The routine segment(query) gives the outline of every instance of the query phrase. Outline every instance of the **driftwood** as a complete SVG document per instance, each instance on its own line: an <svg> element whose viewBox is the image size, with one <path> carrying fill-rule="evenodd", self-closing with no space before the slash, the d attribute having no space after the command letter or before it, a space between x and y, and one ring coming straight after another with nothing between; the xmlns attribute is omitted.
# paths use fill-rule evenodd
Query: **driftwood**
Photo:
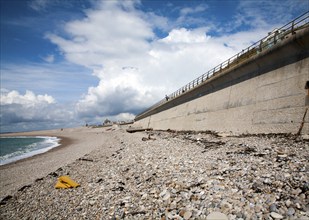
<svg viewBox="0 0 309 220"><path fill-rule="evenodd" d="M148 128L134 127L136 128L132 127L130 129L129 127L126 131L129 133L140 132L145 131L149 131L154 130L152 128Z"/></svg>

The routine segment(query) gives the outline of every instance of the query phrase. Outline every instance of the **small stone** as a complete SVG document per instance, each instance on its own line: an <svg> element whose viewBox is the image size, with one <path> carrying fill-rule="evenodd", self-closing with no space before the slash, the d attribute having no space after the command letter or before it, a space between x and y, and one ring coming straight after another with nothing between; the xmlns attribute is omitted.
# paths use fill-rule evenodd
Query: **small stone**
<svg viewBox="0 0 309 220"><path fill-rule="evenodd" d="M145 194L143 194L141 199L147 199L148 195L146 192Z"/></svg>
<svg viewBox="0 0 309 220"><path fill-rule="evenodd" d="M167 216L170 220L171 219L173 218L173 214L170 212L169 211L166 215L166 218Z"/></svg>
<svg viewBox="0 0 309 220"><path fill-rule="evenodd" d="M180 216L183 217L184 217L185 211L186 210L181 210L179 213Z"/></svg>
<svg viewBox="0 0 309 220"><path fill-rule="evenodd" d="M298 203L295 204L295 205L297 209L301 209L301 205Z"/></svg>
<svg viewBox="0 0 309 220"><path fill-rule="evenodd" d="M268 178L266 178L263 182L264 184L271 185L272 183L272 181Z"/></svg>
<svg viewBox="0 0 309 220"><path fill-rule="evenodd" d="M303 140L309 140L309 135L307 134L303 134L302 137Z"/></svg>
<svg viewBox="0 0 309 220"><path fill-rule="evenodd" d="M270 214L272 218L273 217L275 219L283 219L283 216L275 212L271 212Z"/></svg>
<svg viewBox="0 0 309 220"><path fill-rule="evenodd" d="M260 205L256 205L255 208L255 212L257 212L258 213L259 211L260 213L263 207Z"/></svg>
<svg viewBox="0 0 309 220"><path fill-rule="evenodd" d="M298 188L294 190L293 189L292 194L297 195L299 195L302 191L302 190Z"/></svg>
<svg viewBox="0 0 309 220"><path fill-rule="evenodd" d="M278 210L275 204L271 204L269 208L270 212L277 212Z"/></svg>
<svg viewBox="0 0 309 220"><path fill-rule="evenodd" d="M170 197L170 193L168 191L163 197L162 199L165 201L169 199Z"/></svg>
<svg viewBox="0 0 309 220"><path fill-rule="evenodd" d="M177 206L176 201L173 201L170 205L170 209L176 209Z"/></svg>
<svg viewBox="0 0 309 220"><path fill-rule="evenodd" d="M166 188L165 190L164 190L160 193L160 197L164 197L164 196L167 192Z"/></svg>
<svg viewBox="0 0 309 220"><path fill-rule="evenodd" d="M290 207L292 203L290 200L287 200L285 203L287 207Z"/></svg>
<svg viewBox="0 0 309 220"><path fill-rule="evenodd" d="M94 200L90 200L89 203L89 205L93 206L95 203L95 201Z"/></svg>
<svg viewBox="0 0 309 220"><path fill-rule="evenodd" d="M291 216L294 215L295 211L295 209L291 207L290 207L287 212L287 215Z"/></svg>
<svg viewBox="0 0 309 220"><path fill-rule="evenodd" d="M189 220L192 215L192 212L188 211L187 210L184 214L183 218L184 216L184 220L185 218L187 220L188 218Z"/></svg>
<svg viewBox="0 0 309 220"><path fill-rule="evenodd" d="M220 212L211 212L206 218L206 220L228 220L228 217L224 214Z"/></svg>
<svg viewBox="0 0 309 220"><path fill-rule="evenodd" d="M292 176L288 173L285 173L284 176L286 178L288 178Z"/></svg>
<svg viewBox="0 0 309 220"><path fill-rule="evenodd" d="M309 182L305 182L302 187L303 191L305 192L309 191Z"/></svg>

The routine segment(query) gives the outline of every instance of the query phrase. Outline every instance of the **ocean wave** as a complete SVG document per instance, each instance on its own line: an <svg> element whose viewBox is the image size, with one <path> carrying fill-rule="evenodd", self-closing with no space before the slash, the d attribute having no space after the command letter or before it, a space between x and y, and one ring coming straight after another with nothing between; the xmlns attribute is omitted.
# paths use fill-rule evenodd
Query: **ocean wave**
<svg viewBox="0 0 309 220"><path fill-rule="evenodd" d="M30 157L35 155L44 153L60 145L59 140L60 142L60 139L56 137L40 136L19 136L15 137L0 137L3 138L33 138L42 139L42 141L40 141L30 144L24 146L17 149L13 152L5 155L0 156L0 165L2 165L10 163L26 158Z"/></svg>

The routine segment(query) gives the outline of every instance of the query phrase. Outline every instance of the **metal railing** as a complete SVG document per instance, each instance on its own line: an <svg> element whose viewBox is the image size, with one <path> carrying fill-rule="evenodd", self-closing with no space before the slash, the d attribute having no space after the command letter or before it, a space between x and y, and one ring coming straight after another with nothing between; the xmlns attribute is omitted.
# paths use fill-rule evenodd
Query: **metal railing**
<svg viewBox="0 0 309 220"><path fill-rule="evenodd" d="M275 29L271 32L265 37L233 56L228 59L192 81L187 84L164 98L155 104L148 108L138 115L137 114L136 118L141 116L154 109L172 100L181 95L185 94L198 86L202 84L215 75L221 72L231 68L247 60L252 57L257 55L263 51L267 50L273 46L277 43L290 36L294 34L299 30L309 27L309 10L307 12L296 18L290 22L283 26L278 29Z"/></svg>

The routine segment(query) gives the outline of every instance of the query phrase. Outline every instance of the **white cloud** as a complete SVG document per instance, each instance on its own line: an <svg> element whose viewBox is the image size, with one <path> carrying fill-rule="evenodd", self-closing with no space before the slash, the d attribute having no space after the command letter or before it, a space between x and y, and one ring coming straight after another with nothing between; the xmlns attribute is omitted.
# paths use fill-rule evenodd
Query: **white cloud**
<svg viewBox="0 0 309 220"><path fill-rule="evenodd" d="M30 90L38 94L47 93L55 98L59 102L76 102L82 94L87 92L88 87L96 83L96 77L91 75L92 71L86 68L65 62L59 63L42 63L41 64L33 63L16 64L12 63L5 63L1 65L1 78L0 82L2 88L6 88L9 90L23 91Z"/></svg>
<svg viewBox="0 0 309 220"><path fill-rule="evenodd" d="M43 60L49 63L53 63L55 59L54 55L48 55L45 57L43 57Z"/></svg>
<svg viewBox="0 0 309 220"><path fill-rule="evenodd" d="M55 102L54 98L46 94L44 95L35 95L32 91L28 91L23 95L16 91L15 90L11 91L5 89L1 89L1 124L19 123L20 122L30 121L45 120L46 115L42 115L43 110L47 108L46 107Z"/></svg>
<svg viewBox="0 0 309 220"><path fill-rule="evenodd" d="M184 28L179 28L181 29L174 29L170 32L168 36L160 40L159 41L159 42L170 43L184 43L191 44L200 43L204 43L211 37L207 36L206 35L206 30L204 29L202 29L188 30Z"/></svg>
<svg viewBox="0 0 309 220"><path fill-rule="evenodd" d="M181 16L185 16L191 14L193 14L205 11L208 7L205 5L198 5L198 6L191 8L193 7L187 7L183 8L180 10L180 14Z"/></svg>
<svg viewBox="0 0 309 220"><path fill-rule="evenodd" d="M113 59L124 58L130 56L134 53L138 53L147 49L148 45L146 41L154 37L154 35L149 24L144 21L138 14L139 13L129 7L128 1L117 2L115 1L103 1L100 5L98 10L88 10L86 19L81 20L77 20L70 22L65 25L65 30L68 34L67 38L48 33L46 37L59 46L69 61L87 66L92 66L101 65L108 58L115 58ZM130 10L124 10L123 7Z"/></svg>
<svg viewBox="0 0 309 220"><path fill-rule="evenodd" d="M1 100L0 104L1 110L0 116L1 126L1 132L12 131L28 130L32 127L35 129L48 127L49 128L57 127L61 126L66 127L71 124L78 124L75 120L75 114L73 110L69 110L68 106L65 107L61 105L56 103L55 99L51 96L46 94L42 95L37 95L30 91L26 91L25 94L21 94L17 91L13 90L1 89Z"/></svg>
<svg viewBox="0 0 309 220"><path fill-rule="evenodd" d="M51 0L33 0L29 2L29 5L33 10L38 11L44 10L51 2Z"/></svg>
<svg viewBox="0 0 309 220"><path fill-rule="evenodd" d="M13 91L9 91L5 89L1 89L1 102L0 100L1 105L19 104L23 105L27 107L31 107L37 105L42 105L55 103L55 101L53 97L46 94L44 95L36 95L31 91L27 90L25 94L23 95L19 94L19 92L14 90Z"/></svg>
<svg viewBox="0 0 309 220"><path fill-rule="evenodd" d="M309 5L308 1L300 0L295 0L291 1L287 0L271 0L273 1L265 0L261 0L257 1L240 1L238 8L238 12L235 17L230 24L234 29L244 25L250 26L252 28L264 28L262 29L268 28L277 27L283 24L291 21L291 19L295 18L295 12L298 16L301 13L303 13L309 9Z"/></svg>

